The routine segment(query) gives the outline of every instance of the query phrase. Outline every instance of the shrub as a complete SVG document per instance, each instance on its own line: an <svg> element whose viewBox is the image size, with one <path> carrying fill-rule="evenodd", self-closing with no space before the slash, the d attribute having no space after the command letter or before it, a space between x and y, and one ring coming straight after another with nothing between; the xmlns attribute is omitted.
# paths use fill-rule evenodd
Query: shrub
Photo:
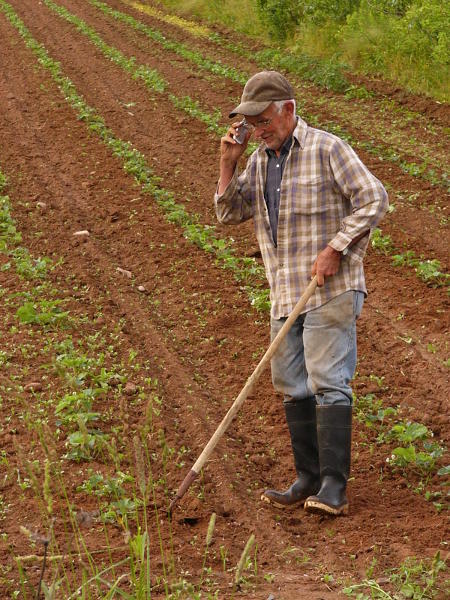
<svg viewBox="0 0 450 600"><path fill-rule="evenodd" d="M412 90L434 91L437 96L445 99L448 94L448 85L450 46L450 5L439 0L362 0L358 9L349 16L337 35L337 42L341 47L344 58L363 70L369 72L376 72L398 80Z"/></svg>
<svg viewBox="0 0 450 600"><path fill-rule="evenodd" d="M292 34L299 23L303 12L301 6L302 3L296 0L256 0L258 10L261 20L267 26L270 36L277 40L284 40Z"/></svg>

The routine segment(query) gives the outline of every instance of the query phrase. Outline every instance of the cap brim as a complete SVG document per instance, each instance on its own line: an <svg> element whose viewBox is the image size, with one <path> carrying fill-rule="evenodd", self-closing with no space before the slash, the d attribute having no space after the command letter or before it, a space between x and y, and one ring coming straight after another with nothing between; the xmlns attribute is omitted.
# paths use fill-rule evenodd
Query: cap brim
<svg viewBox="0 0 450 600"><path fill-rule="evenodd" d="M244 102L237 106L233 111L229 113L229 119L239 114L246 116L255 116L260 114L274 101L270 100L269 101L255 102Z"/></svg>

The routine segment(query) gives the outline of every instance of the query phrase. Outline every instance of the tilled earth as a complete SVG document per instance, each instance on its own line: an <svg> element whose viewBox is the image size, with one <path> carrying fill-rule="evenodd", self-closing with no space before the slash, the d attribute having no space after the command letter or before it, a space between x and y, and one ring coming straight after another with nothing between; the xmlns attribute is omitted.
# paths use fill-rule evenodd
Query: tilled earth
<svg viewBox="0 0 450 600"><path fill-rule="evenodd" d="M260 502L260 492L267 486L286 486L294 477L289 441L281 404L266 373L214 453L201 478L182 501L170 524L163 510L268 346L268 315L252 309L244 288L206 252L186 240L180 227L167 221L158 207L69 106L58 88L0 11L1 60L0 65L0 169L8 178L12 213L24 245L35 256L49 256L58 265L47 276L78 324L69 331L74 341L98 335L113 341L115 361L131 365L127 390L99 398L94 408L108 415L104 432L114 432L123 455L121 470L134 470L132 437L148 425L144 398L157 393L160 405L146 440L155 482L164 476L164 484L156 485L155 507L151 518L152 572L162 577L167 566L158 546L160 539L177 575L200 582L205 550L204 542L211 513L217 514L214 538L206 558L211 571L199 586L219 590L219 597L280 598L336 598L344 582L362 580L370 567L380 576L409 557L429 557L446 551L446 516L417 490L421 478L412 472L393 472L385 463L392 449L388 442L376 443L376 432L355 419L349 517L331 520L297 510L283 515ZM91 25L107 44L157 70L168 81L168 91L154 94L104 57L84 35L42 3L30 0L11 0L10 4L28 28L117 137L131 142L144 156L163 186L205 225L215 225L218 236L233 237L238 254L258 256L251 223L232 228L216 225L212 200L217 178L219 136L171 103L167 94L189 95L211 113L218 108L226 125L228 112L241 93L241 85L203 71L81 0L64 0L59 3ZM425 285L409 267L393 267L390 257L370 250L365 262L369 294L359 325L359 363L353 387L358 397L373 393L373 398L398 409L398 418L425 423L443 447L448 443L448 297L444 289ZM3 499L0 596L7 598L20 586L15 556L43 553L38 543L33 550L19 526L38 531L44 529L34 486L23 485L24 463L44 459L41 431L57 431L51 400L64 393L60 377L48 367L47 337L36 327L14 326L16 305L6 301L1 309L3 347L12 355L7 368L0 369L2 426L0 441L5 468L0 490ZM398 165L360 150L360 157L385 184L396 207L381 225L399 250L413 249L417 256L439 259L444 272L448 265L447 197L443 187L405 173ZM303 105L323 122L335 119L357 140L383 142L377 135L376 122L395 133L402 111L400 104L386 109L379 82L371 86L378 92L373 100L347 100L293 78ZM63 525L68 505L91 512L97 508L97 499L77 489L91 469L112 475L118 464L98 458L91 463L64 462L64 495L55 487L54 531L68 571L71 551ZM400 102L416 109L416 117L398 126L398 153L408 135L415 140L417 155L444 156L445 112L426 99L406 101L403 93ZM255 64L182 29L138 11L117 0L108 0L108 6L128 13L167 36L250 74L260 69ZM123 557L123 527L110 525L107 541L98 520L83 532L89 551L102 553L108 545L115 560ZM234 568L251 533L256 535L257 563L244 586L231 592ZM0 271L1 286L9 298L27 286L6 267ZM39 429L32 407L42 399L48 399L48 429ZM41 561L26 562L26 574L32 585L37 585ZM435 474L426 484L429 490L442 490L442 478ZM343 104L341 122L322 99L330 97L330 107ZM60 457L65 451L61 435L52 451ZM405 141L403 157L411 162L415 156ZM153 597L165 597L164 587L154 584ZM41 381L37 393L24 386ZM58 330L52 334L59 341L68 333ZM143 368L132 369L131 353ZM89 230L89 237L72 235L79 230ZM54 563L45 577L50 582ZM19 350L33 345L35 352ZM71 572L76 579L78 562Z"/></svg>

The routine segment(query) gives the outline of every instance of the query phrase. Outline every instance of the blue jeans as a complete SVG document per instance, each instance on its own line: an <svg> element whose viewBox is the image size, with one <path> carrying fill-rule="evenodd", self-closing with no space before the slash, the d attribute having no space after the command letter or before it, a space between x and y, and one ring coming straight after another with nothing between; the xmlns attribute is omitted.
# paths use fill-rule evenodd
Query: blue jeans
<svg viewBox="0 0 450 600"><path fill-rule="evenodd" d="M286 336L272 359L272 379L275 390L284 394L284 402L299 401L314 397L319 405L330 405L335 404L352 405L352 391L350 385L356 366L356 321L362 310L364 299L363 291L347 291L319 307L299 316ZM271 319L271 335L273 340L287 318Z"/></svg>

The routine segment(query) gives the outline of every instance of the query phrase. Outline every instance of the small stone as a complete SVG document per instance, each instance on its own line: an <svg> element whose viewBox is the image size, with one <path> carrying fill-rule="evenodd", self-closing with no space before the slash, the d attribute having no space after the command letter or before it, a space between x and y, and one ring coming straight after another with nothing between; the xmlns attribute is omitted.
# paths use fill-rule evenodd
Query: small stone
<svg viewBox="0 0 450 600"><path fill-rule="evenodd" d="M25 384L24 391L30 393L34 392L38 392L42 391L43 388L42 383L38 382L31 382L26 385Z"/></svg>
<svg viewBox="0 0 450 600"><path fill-rule="evenodd" d="M139 292L145 292L146 290L145 286L141 285L139 285L137 289L138 289Z"/></svg>
<svg viewBox="0 0 450 600"><path fill-rule="evenodd" d="M137 386L133 383L128 381L124 388L124 393L129 396L135 395L137 391Z"/></svg>
<svg viewBox="0 0 450 600"><path fill-rule="evenodd" d="M83 237L88 237L90 234L88 230L80 230L73 233L74 236Z"/></svg>
<svg viewBox="0 0 450 600"><path fill-rule="evenodd" d="M132 278L132 275L131 271L117 267L116 271L130 279Z"/></svg>
<svg viewBox="0 0 450 600"><path fill-rule="evenodd" d="M37 202L36 206L43 211L47 208L47 204L44 202L40 202L42 201L38 202Z"/></svg>
<svg viewBox="0 0 450 600"><path fill-rule="evenodd" d="M224 517L229 517L232 511L230 506L229 506L225 504L224 505L220 504L216 509L217 514Z"/></svg>

